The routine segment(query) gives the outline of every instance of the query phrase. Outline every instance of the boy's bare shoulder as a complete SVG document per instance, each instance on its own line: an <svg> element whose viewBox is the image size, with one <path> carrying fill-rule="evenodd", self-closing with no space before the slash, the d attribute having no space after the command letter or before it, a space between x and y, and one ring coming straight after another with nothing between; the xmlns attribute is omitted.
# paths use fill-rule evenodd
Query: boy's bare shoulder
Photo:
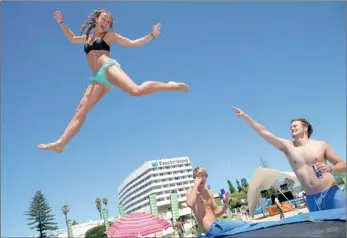
<svg viewBox="0 0 347 238"><path fill-rule="evenodd" d="M327 144L325 141L321 140L314 140L310 139L311 143L315 144L316 145L323 145L323 146Z"/></svg>

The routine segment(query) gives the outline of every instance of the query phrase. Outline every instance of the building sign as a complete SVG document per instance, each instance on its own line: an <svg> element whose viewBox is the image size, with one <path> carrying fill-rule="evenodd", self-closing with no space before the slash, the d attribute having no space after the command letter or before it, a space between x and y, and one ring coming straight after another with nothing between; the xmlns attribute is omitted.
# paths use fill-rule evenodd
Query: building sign
<svg viewBox="0 0 347 238"><path fill-rule="evenodd" d="M152 167L156 167L169 166L182 164L189 163L189 162L188 158L180 158L182 159L166 160L162 160L152 161L151 163Z"/></svg>

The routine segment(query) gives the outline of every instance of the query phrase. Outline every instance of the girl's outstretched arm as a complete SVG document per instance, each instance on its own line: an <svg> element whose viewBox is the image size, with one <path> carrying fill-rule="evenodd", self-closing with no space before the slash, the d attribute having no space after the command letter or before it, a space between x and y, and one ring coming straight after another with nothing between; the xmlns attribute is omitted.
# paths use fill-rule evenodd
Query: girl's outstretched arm
<svg viewBox="0 0 347 238"><path fill-rule="evenodd" d="M79 36L75 36L75 35L66 25L63 20L62 15L60 11L56 11L54 15L55 18L60 25L65 35L71 43L75 43L84 44L86 41L86 37L85 35Z"/></svg>
<svg viewBox="0 0 347 238"><path fill-rule="evenodd" d="M138 39L134 40L129 39L117 33L107 33L110 34L110 38L111 43L117 43L124 46L134 48L141 46L149 42L153 39L157 37L160 33L160 28L161 28L160 24L156 24L153 28L152 33Z"/></svg>

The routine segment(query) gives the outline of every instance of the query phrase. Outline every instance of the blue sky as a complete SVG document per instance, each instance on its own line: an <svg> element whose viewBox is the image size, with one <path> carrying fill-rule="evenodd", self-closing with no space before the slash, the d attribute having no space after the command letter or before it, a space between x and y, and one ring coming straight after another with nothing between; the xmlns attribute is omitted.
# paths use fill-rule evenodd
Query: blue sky
<svg viewBox="0 0 347 238"><path fill-rule="evenodd" d="M232 105L238 106L279 136L289 138L289 123L292 118L305 117L313 124L314 130L313 138L327 141L345 160L346 154L346 83L345 2L287 3L272 2L264 3L208 3L170 2L134 3L109 2L105 3L11 3L7 2L3 4L2 25L2 172L2 198L1 209L3 237L26 236L33 233L28 227L26 218L23 214L28 208L30 199L38 188L44 192L60 226L64 229L64 218L60 210L62 204L70 204L70 218L80 222L98 218L95 202L95 197L109 197L109 215L117 215L117 187L126 176L145 161L163 157L190 156L194 166L203 165L209 170L209 183L215 191L228 185L225 180L229 179L235 184L235 178L251 178L255 168L260 164L260 156L268 161L269 167L287 171L291 170L284 156L262 140L240 119L235 117ZM131 49L116 45L112 46L112 56L120 62L124 70L138 83L148 80L171 81L183 81L190 85L191 93L161 93L139 98L127 95L118 89L114 89L91 111L83 128L60 155L38 150L36 144L57 140L71 118L90 80L92 73L88 67L82 45L70 44L53 18L54 10L61 10L66 24L77 34L90 12L97 8L106 8L114 14L115 20L114 29L121 34L133 39L150 33L152 26L158 22L162 23L162 35L149 44L137 49Z"/></svg>

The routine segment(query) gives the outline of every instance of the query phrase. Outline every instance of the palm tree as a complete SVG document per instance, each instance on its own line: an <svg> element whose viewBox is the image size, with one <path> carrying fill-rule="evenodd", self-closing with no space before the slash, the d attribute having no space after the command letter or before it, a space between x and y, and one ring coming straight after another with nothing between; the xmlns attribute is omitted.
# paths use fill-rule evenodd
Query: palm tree
<svg viewBox="0 0 347 238"><path fill-rule="evenodd" d="M68 214L70 209L68 205L66 204L64 205L63 205L61 209L65 217L65 219L67 231L69 230L68 223L68 219L67 214Z"/></svg>
<svg viewBox="0 0 347 238"><path fill-rule="evenodd" d="M108 207L107 209L108 201L108 197L107 199L106 197L102 199L102 202L105 206L107 214L108 216Z"/></svg>
<svg viewBox="0 0 347 238"><path fill-rule="evenodd" d="M96 203L96 207L99 212L101 220L102 220L101 207L102 209L102 203L100 198L96 198L95 203Z"/></svg>

